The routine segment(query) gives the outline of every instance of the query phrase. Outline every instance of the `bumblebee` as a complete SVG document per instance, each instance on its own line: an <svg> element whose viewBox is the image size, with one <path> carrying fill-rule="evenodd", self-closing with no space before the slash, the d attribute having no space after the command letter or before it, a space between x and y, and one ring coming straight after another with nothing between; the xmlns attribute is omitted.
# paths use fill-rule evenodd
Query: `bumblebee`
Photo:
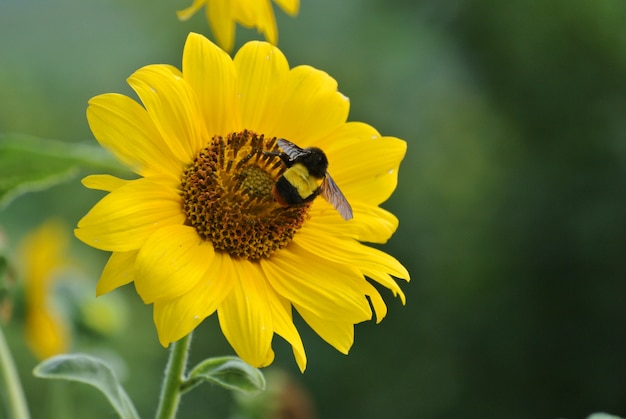
<svg viewBox="0 0 626 419"><path fill-rule="evenodd" d="M281 206L297 206L311 201L321 194L324 199L333 205L333 206L346 221L353 218L352 208L340 190L327 171L328 165L328 160L324 152L317 147L301 148L285 139L278 139L277 144L283 152L266 153L279 156L288 168L277 181L272 190L273 197Z"/></svg>

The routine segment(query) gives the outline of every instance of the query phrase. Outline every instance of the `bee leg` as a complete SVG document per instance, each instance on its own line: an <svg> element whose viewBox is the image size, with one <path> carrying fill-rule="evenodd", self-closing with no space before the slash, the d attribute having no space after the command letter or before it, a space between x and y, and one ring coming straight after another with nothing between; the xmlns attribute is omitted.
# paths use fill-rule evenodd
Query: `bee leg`
<svg viewBox="0 0 626 419"><path fill-rule="evenodd" d="M283 152L277 151L263 151L263 155L268 156L279 157L287 167L291 167L293 164L293 162L287 154Z"/></svg>
<svg viewBox="0 0 626 419"><path fill-rule="evenodd" d="M279 151L262 151L263 154L267 156L279 156L285 153L283 153Z"/></svg>

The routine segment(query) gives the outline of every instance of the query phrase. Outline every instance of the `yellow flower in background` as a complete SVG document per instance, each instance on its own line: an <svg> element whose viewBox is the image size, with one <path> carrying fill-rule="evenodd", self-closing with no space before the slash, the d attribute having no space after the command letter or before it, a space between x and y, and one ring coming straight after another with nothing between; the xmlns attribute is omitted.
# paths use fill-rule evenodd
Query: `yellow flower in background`
<svg viewBox="0 0 626 419"><path fill-rule="evenodd" d="M110 192L79 222L74 234L89 246L113 252L97 285L98 296L132 281L145 304L154 304L154 320L161 345L165 346L187 335L206 318L216 312L224 335L242 359L254 366L266 366L273 361L272 339L275 333L290 343L301 371L306 367L306 354L292 315L293 308L320 337L345 354L353 343L355 324L371 319L374 311L378 322L387 314L385 302L366 276L406 300L394 277L409 280L409 272L394 258L361 242L384 243L397 228L397 218L378 206L396 189L398 167L406 151L406 142L382 135L365 123L347 122L349 102L328 74L308 66L290 67L280 50L266 42L248 42L232 58L201 35L189 34L184 50L181 71L165 64L142 67L127 79L144 106L121 94L106 94L91 98L87 112L89 125L98 142L141 177L128 181L108 175L93 175L82 180L86 187ZM329 170L352 206L354 218L347 221L322 197L300 206L281 206L274 198L271 189L288 168L278 153L277 138L285 138L301 147L315 146L323 149L330 163Z"/></svg>
<svg viewBox="0 0 626 419"><path fill-rule="evenodd" d="M275 45L278 39L277 27L272 5L270 0L193 0L192 6L177 12L179 19L187 20L205 5L207 18L217 42L224 50L229 51L233 49L235 37L235 27L237 22L247 28L255 28L265 36L266 40ZM294 16L299 12L299 0L273 0L287 14Z"/></svg>
<svg viewBox="0 0 626 419"><path fill-rule="evenodd" d="M68 322L53 305L53 289L61 270L65 269L70 263L66 256L69 240L68 229L59 221L53 220L45 223L24 238L20 251L25 289L26 317L26 340L28 345L37 358L42 359L65 352L70 347L71 337Z"/></svg>

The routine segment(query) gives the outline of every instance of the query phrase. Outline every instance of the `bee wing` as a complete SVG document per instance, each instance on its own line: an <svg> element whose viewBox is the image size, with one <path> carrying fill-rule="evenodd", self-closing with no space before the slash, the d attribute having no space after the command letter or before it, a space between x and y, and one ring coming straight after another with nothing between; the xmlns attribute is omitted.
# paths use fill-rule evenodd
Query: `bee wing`
<svg viewBox="0 0 626 419"><path fill-rule="evenodd" d="M307 155L307 151L306 151L293 143L285 139L282 138L277 140L278 145L287 156L292 160L293 160L299 157Z"/></svg>
<svg viewBox="0 0 626 419"><path fill-rule="evenodd" d="M327 172L321 184L321 194L325 200L332 204L333 206L345 220L349 220L353 218L353 214L351 206L339 188Z"/></svg>

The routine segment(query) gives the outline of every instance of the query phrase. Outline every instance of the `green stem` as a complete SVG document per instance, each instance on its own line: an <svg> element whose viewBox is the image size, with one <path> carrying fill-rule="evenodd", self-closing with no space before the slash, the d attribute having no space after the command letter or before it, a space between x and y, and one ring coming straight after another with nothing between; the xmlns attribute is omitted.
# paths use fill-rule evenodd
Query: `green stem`
<svg viewBox="0 0 626 419"><path fill-rule="evenodd" d="M7 412L11 418L20 419L27 419L30 417L26 401L17 371L7 343L0 326L0 385L2 382L7 390L8 401Z"/></svg>
<svg viewBox="0 0 626 419"><path fill-rule="evenodd" d="M172 344L166 369L156 416L157 419L174 419L176 414L182 393L181 390L181 385L184 379L184 375L191 338L191 333L178 341Z"/></svg>

